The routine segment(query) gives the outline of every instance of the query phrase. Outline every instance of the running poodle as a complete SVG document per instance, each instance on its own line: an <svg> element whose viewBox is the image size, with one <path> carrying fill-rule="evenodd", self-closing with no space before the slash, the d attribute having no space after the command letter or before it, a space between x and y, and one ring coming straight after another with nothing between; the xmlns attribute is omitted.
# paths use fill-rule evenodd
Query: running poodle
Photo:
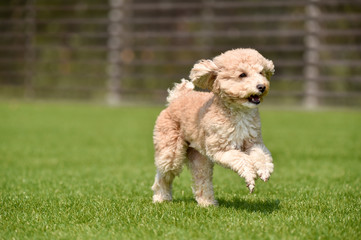
<svg viewBox="0 0 361 240"><path fill-rule="evenodd" d="M257 107L269 90L269 80L274 71L273 61L268 60L255 50L251 49L236 49L225 52L211 60L202 60L195 64L190 73L190 81L184 80L169 91L168 102L168 107L159 114L154 130L155 162L157 172L152 190L154 191L153 202L172 201L172 183L175 177L181 173L183 165L187 163L190 169L194 183L193 190L197 202L201 206L217 205L213 191L212 179L214 163L217 163L236 172L245 179L249 191L253 193L256 178L260 177L263 181L267 181L273 171L273 161L270 153L263 143L261 132L261 123ZM211 91L207 92L194 91L194 86Z"/></svg>

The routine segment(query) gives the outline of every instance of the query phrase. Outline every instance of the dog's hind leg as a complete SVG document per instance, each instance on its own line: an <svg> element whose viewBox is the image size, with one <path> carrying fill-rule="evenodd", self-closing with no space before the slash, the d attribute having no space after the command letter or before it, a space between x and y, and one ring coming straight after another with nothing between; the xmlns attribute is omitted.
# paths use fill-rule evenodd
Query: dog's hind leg
<svg viewBox="0 0 361 240"><path fill-rule="evenodd" d="M155 177L155 181L152 187L152 189L154 192L153 198L153 202L157 202L170 201L172 200L172 185L174 178L180 174L182 170L182 166L185 158L185 156L177 156L175 155L172 157L164 155L165 159L159 156L156 159L157 173ZM172 164L172 162L178 160L180 163L177 165Z"/></svg>
<svg viewBox="0 0 361 240"><path fill-rule="evenodd" d="M188 145L181 136L178 123L171 119L167 113L163 111L158 118L154 131L154 136L153 136L155 151L155 164L157 168L157 172L152 189L154 191L153 202L160 202L172 200L172 183L175 177L181 173L186 157L186 152Z"/></svg>
<svg viewBox="0 0 361 240"><path fill-rule="evenodd" d="M204 206L217 205L217 201L214 198L213 186L212 182L213 170L213 162L212 162L193 148L188 148L187 155L189 162L189 167L192 175L193 181L193 192L195 196L196 200L200 206Z"/></svg>
<svg viewBox="0 0 361 240"><path fill-rule="evenodd" d="M158 171L155 177L155 181L152 187L152 189L154 192L153 198L153 202L157 202L170 201L172 200L172 183L175 177L175 175L170 172L166 173L165 174Z"/></svg>

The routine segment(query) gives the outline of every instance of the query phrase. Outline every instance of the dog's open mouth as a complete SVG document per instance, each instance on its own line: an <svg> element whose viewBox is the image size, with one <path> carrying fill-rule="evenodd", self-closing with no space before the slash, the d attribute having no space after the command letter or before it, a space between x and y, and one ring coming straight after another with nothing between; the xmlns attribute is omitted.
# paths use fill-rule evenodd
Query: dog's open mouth
<svg viewBox="0 0 361 240"><path fill-rule="evenodd" d="M261 102L260 97L261 96L255 95L251 95L248 99L248 101L255 104L259 104Z"/></svg>

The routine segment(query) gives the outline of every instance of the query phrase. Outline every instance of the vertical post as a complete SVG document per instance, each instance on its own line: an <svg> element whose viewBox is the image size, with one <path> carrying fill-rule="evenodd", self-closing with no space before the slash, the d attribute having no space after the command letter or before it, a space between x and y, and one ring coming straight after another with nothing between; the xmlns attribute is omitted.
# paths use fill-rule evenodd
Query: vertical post
<svg viewBox="0 0 361 240"><path fill-rule="evenodd" d="M318 66L319 60L319 47L320 43L318 33L320 30L320 26L318 20L320 14L320 10L317 4L319 0L310 0L307 4L305 8L306 19L305 26L306 33L304 43L305 41L305 46L304 61L305 59L304 70L305 83L304 90L305 95L304 98L304 106L308 108L316 108L319 104L319 97L318 99L319 91L318 81L319 75L319 70Z"/></svg>
<svg viewBox="0 0 361 240"><path fill-rule="evenodd" d="M123 28L122 24L123 16L123 8L124 0L109 0L109 5L110 7L108 15L109 22L108 27L108 64L107 71L108 77L107 88L108 86L107 100L108 104L113 105L119 105L121 100L121 96L120 92L121 88L121 77L122 73L120 52L123 46L122 36Z"/></svg>
<svg viewBox="0 0 361 240"><path fill-rule="evenodd" d="M34 96L33 82L33 78L35 71L35 65L36 53L35 48L36 26L36 13L35 8L36 0L27 0L25 7L26 11L25 12L25 51L24 55L25 65L25 73L24 77L25 91L25 97L30 98Z"/></svg>

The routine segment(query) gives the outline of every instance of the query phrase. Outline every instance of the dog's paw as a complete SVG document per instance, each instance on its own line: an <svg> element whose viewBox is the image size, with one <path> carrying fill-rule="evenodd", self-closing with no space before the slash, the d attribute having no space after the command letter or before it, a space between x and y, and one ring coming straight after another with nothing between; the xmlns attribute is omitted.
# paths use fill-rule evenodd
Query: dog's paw
<svg viewBox="0 0 361 240"><path fill-rule="evenodd" d="M254 184L247 184L248 190L249 188L250 193L253 193L255 186Z"/></svg>
<svg viewBox="0 0 361 240"><path fill-rule="evenodd" d="M267 163L263 164L257 171L257 175L265 182L268 181L273 171L274 167L273 163Z"/></svg>
<svg viewBox="0 0 361 240"><path fill-rule="evenodd" d="M171 201L172 199L171 195L170 195L154 194L153 197L153 203L161 203L167 201Z"/></svg>
<svg viewBox="0 0 361 240"><path fill-rule="evenodd" d="M214 206L218 206L218 202L217 201L213 199L214 200L206 199L197 199L197 202L200 207L207 207Z"/></svg>
<svg viewBox="0 0 361 240"><path fill-rule="evenodd" d="M246 184L251 194L254 190L255 186L255 181L257 177L257 176L256 172L252 169L245 169L244 173L241 175L245 178Z"/></svg>

